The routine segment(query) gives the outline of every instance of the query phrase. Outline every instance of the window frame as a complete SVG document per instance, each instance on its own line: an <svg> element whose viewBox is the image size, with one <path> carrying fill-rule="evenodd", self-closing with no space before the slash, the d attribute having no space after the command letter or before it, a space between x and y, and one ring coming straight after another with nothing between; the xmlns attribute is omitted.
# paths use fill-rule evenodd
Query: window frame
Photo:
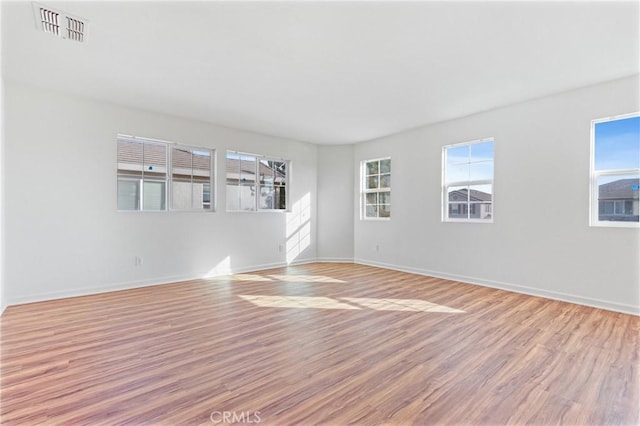
<svg viewBox="0 0 640 426"><path fill-rule="evenodd" d="M494 223L495 217L495 137L487 137L481 139L451 144L442 146L441 165L441 222L476 223L484 223L489 224ZM455 181L447 183L447 155L449 149L465 146L471 147L473 145L488 142L493 142L492 172L491 179L470 180L470 178L466 180ZM450 187L458 187L465 186L468 188L475 185L485 185L490 184L492 189L491 198L491 203L483 202L472 203L469 199L463 203L452 203L455 204L464 204L467 216L472 205L479 204L489 204L489 208L490 218L486 219L478 218L449 218L449 208L450 204L448 191ZM468 162L469 165L474 163Z"/></svg>
<svg viewBox="0 0 640 426"><path fill-rule="evenodd" d="M362 160L360 164L360 220L383 221L391 221L391 199L388 204L389 208L389 217L381 217L379 214L379 209L376 217L370 217L366 215L367 199L367 195L374 193L378 195L381 193L388 193L389 197L391 197L391 183L389 187L381 188L367 188L366 185L367 177L372 175L367 174L367 167L368 163L378 162L378 163L384 160L389 160L390 165L388 174L391 176L392 172L392 159L389 155L385 157L373 158L372 159ZM382 204L378 201L375 205L379 207ZM381 175L379 169L377 176Z"/></svg>
<svg viewBox="0 0 640 426"><path fill-rule="evenodd" d="M227 150L225 157L225 187L226 199L225 201L226 207L225 211L229 213L279 213L291 211L291 204L290 197L291 191L292 161L287 159L266 155L233 150ZM252 198L252 209L248 210L238 209L230 209L227 189L229 185L228 178L228 165L229 155L243 156L248 157L253 157L255 161L255 170L254 174L255 178L254 185L248 186L255 186ZM261 161L271 161L285 164L285 176L284 185L278 186L284 188L285 200L285 209L275 208L264 208L260 207L260 197L261 189L264 185L260 180L260 167ZM239 187L243 185L237 183Z"/></svg>
<svg viewBox="0 0 640 426"><path fill-rule="evenodd" d="M609 176L619 176L640 174L640 168L636 169L613 169L598 171L595 170L595 164L596 160L595 155L596 144L595 137L595 130L597 124L626 119L640 117L640 111L591 120L590 125L590 172L589 195L589 227L632 228L640 228L640 222L622 221L603 221L599 220L599 189L598 182L599 178Z"/></svg>
<svg viewBox="0 0 640 426"><path fill-rule="evenodd" d="M162 140L143 137L121 134L116 134L116 211L126 213L155 213L178 212L202 212L207 213L216 211L216 192L215 188L217 151L213 148L200 147ZM172 152L174 148L189 150L205 151L210 153L211 166L209 179L210 193L210 209L200 209L194 208L182 209L173 207L173 177ZM165 204L164 209L154 210L144 209L144 160L140 178L124 173L120 173L118 158L118 143L122 140L128 140L134 142L146 143L158 145L163 145L165 148L165 160L166 162L164 179L160 178L150 178L145 180L152 182L164 182L164 196ZM120 180L124 181L137 182L139 192L137 209L120 209L118 203L119 192L117 188Z"/></svg>

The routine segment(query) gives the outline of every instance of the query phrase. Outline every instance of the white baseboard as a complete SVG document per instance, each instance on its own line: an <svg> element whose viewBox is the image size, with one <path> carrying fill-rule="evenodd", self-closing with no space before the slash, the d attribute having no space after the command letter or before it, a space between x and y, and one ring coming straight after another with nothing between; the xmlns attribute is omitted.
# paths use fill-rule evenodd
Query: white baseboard
<svg viewBox="0 0 640 426"><path fill-rule="evenodd" d="M354 263L354 259L352 258L318 258L314 261L320 263Z"/></svg>
<svg viewBox="0 0 640 426"><path fill-rule="evenodd" d="M603 300L590 298L558 292L546 290L508 283L496 281L429 270L418 268L372 261L364 259L355 259L353 263L371 266L428 276L493 288L555 300L593 307L611 311L640 316L640 306L636 306Z"/></svg>
<svg viewBox="0 0 640 426"><path fill-rule="evenodd" d="M232 274L251 272L288 266L306 264L316 262L316 259L296 259L290 263L280 262L265 264L260 264L226 269L214 274L196 275L179 275L160 277L142 280L108 284L96 287L83 287L70 289L62 291L40 293L22 297L10 298L2 311L9 306L53 300L67 298L84 296L145 287L193 280L210 278Z"/></svg>
<svg viewBox="0 0 640 426"><path fill-rule="evenodd" d="M243 273L289 266L319 262L320 263L354 263L421 275L434 277L504 290L603 309L627 314L640 315L640 306L631 305L546 290L508 283L423 269L419 268L373 261L365 259L335 258L310 258L306 259L298 259L290 263L282 262L252 265L230 269L217 274L210 275L182 276L168 276L144 280L109 284L104 286L79 288L56 292L43 293L10 299L1 307L0 316L8 306L103 293L166 284L238 273Z"/></svg>

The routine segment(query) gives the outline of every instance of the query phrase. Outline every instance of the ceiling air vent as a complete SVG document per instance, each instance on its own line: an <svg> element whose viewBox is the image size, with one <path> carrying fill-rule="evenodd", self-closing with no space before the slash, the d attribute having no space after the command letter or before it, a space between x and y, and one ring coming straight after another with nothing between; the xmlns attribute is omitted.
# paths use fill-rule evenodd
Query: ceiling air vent
<svg viewBox="0 0 640 426"><path fill-rule="evenodd" d="M86 41L86 31L87 27L86 20L61 11L37 3L33 3L34 12L37 26L42 31L56 36L62 38L82 42Z"/></svg>

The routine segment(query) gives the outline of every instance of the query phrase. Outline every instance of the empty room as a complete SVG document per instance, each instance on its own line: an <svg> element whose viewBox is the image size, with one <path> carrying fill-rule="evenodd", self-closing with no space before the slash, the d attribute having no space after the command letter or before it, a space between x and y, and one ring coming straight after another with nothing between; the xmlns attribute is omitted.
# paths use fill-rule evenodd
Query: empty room
<svg viewBox="0 0 640 426"><path fill-rule="evenodd" d="M4 425L377 425L640 425L640 1L585 2L401 1L1 1L2 141L0 152L0 423Z"/></svg>

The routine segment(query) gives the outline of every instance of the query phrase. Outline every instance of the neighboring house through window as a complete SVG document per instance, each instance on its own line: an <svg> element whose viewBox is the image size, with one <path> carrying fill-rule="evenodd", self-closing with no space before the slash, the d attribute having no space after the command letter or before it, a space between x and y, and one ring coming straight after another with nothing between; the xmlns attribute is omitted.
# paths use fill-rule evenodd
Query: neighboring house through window
<svg viewBox="0 0 640 426"><path fill-rule="evenodd" d="M381 159L368 160L361 162L361 193L362 215L363 219L389 219L391 216L391 158L383 158Z"/></svg>
<svg viewBox="0 0 640 426"><path fill-rule="evenodd" d="M282 211L287 210L288 206L287 188L289 184L289 162L285 160L272 158L253 154L247 154L228 150L226 160L226 193L227 211Z"/></svg>
<svg viewBox="0 0 640 426"><path fill-rule="evenodd" d="M212 207L211 199L212 165L212 152L201 148L193 148L177 145L172 147L171 154L171 207L175 210L210 210Z"/></svg>
<svg viewBox="0 0 640 426"><path fill-rule="evenodd" d="M639 220L640 152L640 117L639 113L635 113L609 118L593 120L591 126L591 207L590 222L592 226L638 226Z"/></svg>
<svg viewBox="0 0 640 426"><path fill-rule="evenodd" d="M481 140L451 145L443 147L443 180L442 203L443 207L442 216L444 221L468 221L493 222L493 183L494 161L494 139Z"/></svg>

